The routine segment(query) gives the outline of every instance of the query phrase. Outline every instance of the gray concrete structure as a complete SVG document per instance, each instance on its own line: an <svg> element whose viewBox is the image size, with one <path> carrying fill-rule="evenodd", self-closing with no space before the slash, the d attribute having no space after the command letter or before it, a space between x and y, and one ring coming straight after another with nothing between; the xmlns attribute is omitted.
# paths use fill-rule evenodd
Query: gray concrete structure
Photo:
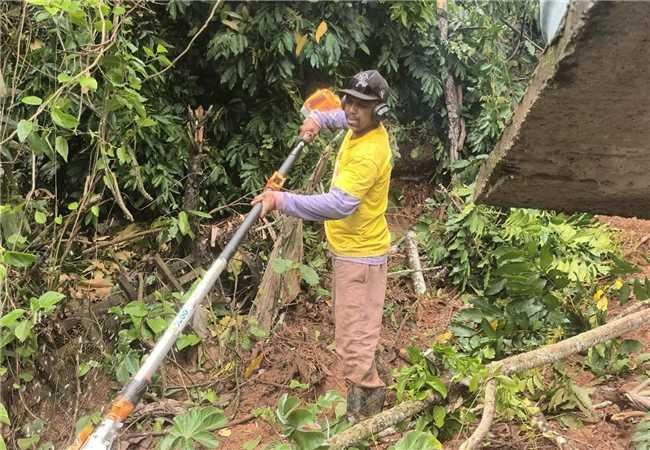
<svg viewBox="0 0 650 450"><path fill-rule="evenodd" d="M516 109L511 123L504 131L497 145L481 170L476 184L476 202L500 206L514 206L650 218L650 2L600 2L572 1L565 19L565 26L547 48L541 59L526 94Z"/></svg>

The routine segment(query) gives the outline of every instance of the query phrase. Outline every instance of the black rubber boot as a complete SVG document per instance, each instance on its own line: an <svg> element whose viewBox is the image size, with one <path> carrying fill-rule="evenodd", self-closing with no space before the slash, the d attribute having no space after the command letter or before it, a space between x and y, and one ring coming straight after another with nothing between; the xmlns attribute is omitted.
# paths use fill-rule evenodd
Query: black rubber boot
<svg viewBox="0 0 650 450"><path fill-rule="evenodd" d="M354 385L349 385L347 397L347 418L349 423L353 424L375 415L382 411L385 398L385 387L371 388L366 388Z"/></svg>

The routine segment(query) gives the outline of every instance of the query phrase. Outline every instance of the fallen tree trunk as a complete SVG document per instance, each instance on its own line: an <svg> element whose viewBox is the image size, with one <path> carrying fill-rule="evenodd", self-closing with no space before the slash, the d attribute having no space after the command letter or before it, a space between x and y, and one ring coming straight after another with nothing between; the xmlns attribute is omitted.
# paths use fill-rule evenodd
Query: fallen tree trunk
<svg viewBox="0 0 650 450"><path fill-rule="evenodd" d="M611 322L554 344L548 345L532 351L500 360L487 365L490 372L509 375L555 362L632 331L650 323L650 308L619 318ZM440 402L442 398L436 395L432 395L425 400L404 402L371 418L357 424L329 439L330 450L344 449L385 429L409 418ZM469 380L464 380L459 384L467 384Z"/></svg>

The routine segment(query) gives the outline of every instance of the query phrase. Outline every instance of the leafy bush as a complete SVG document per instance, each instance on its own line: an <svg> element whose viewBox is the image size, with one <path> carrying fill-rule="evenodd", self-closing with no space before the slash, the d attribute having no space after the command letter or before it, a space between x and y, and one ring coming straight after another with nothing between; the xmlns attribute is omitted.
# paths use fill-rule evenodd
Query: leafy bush
<svg viewBox="0 0 650 450"><path fill-rule="evenodd" d="M196 443L206 448L218 448L219 442L214 435L213 431L226 425L227 420L222 411L213 407L202 407L200 408L192 408L185 413L175 417L172 426L165 437L160 443L159 450L192 450L196 448Z"/></svg>
<svg viewBox="0 0 650 450"><path fill-rule="evenodd" d="M466 293L470 306L456 314L450 329L457 337L462 349L469 352L480 352L485 359L499 358L515 351L524 351L578 332L603 320L607 307L590 295L597 290L589 287L617 271L617 247L608 229L587 215L572 216L524 209L513 209L508 212L474 204L471 200L471 188L459 187L447 197L448 206L446 222L426 218L420 225L420 237L433 264L442 263L449 265L453 283ZM429 206L434 209L438 204L432 201Z"/></svg>

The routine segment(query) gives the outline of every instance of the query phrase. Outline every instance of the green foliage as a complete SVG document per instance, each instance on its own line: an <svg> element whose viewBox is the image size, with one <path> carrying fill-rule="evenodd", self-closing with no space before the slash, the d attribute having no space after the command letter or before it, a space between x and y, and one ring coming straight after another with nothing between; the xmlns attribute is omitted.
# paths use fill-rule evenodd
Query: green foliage
<svg viewBox="0 0 650 450"><path fill-rule="evenodd" d="M309 265L299 263L295 261L281 258L276 258L273 262L273 271L276 273L281 275L292 270L297 270L302 280L310 286L315 288L319 283L319 277L316 271Z"/></svg>
<svg viewBox="0 0 650 450"><path fill-rule="evenodd" d="M600 279L619 273L615 259L617 248L608 229L588 216L582 215L570 216L524 209L513 209L508 213L484 206L478 206L470 201L471 189L461 186L443 200L448 204L446 223L426 217L419 228L420 236L432 264L444 263L449 266L452 281L466 292L471 307L462 310L455 316L450 330L458 337L458 342L465 351L478 352L486 359L498 358L515 351L522 351L552 342L601 322L607 309L606 305L592 297L590 286ZM430 207L435 208L437 203L431 202Z"/></svg>
<svg viewBox="0 0 650 450"><path fill-rule="evenodd" d="M593 406L591 400L591 393L593 389L580 386L576 384L567 376L563 372L556 370L556 377L553 382L552 386L548 387L542 398L544 408L548 411L554 413L560 413L569 411L578 410L590 418L594 413Z"/></svg>
<svg viewBox="0 0 650 450"><path fill-rule="evenodd" d="M583 364L595 374L601 376L606 374L619 375L632 371L636 366L631 354L639 352L642 346L639 341L628 339L624 340L616 339L612 339L589 349Z"/></svg>
<svg viewBox="0 0 650 450"><path fill-rule="evenodd" d="M428 397L432 391L438 394L444 399L447 394L447 389L445 385L438 375L438 371L434 364L420 352L417 348L411 347L407 349L410 365L401 368L397 374L395 387L398 401L402 401L408 399L422 400Z"/></svg>
<svg viewBox="0 0 650 450"><path fill-rule="evenodd" d="M212 407L202 407L200 408L193 408L182 414L174 418L172 426L168 431L168 434L160 441L159 450L194 450L198 444L202 448L218 448L219 442L212 432L217 429L227 425L227 420L222 410Z"/></svg>
<svg viewBox="0 0 650 450"><path fill-rule="evenodd" d="M168 299L162 297L160 301L149 303L141 301L133 301L122 307L112 307L109 312L119 320L121 329L118 333L118 339L117 348L111 360L112 368L119 382L124 383L134 374L139 365L141 355L154 344L156 339L161 336L176 313L175 304ZM189 345L193 345L197 342L189 342L190 336L196 336L192 334L182 336L177 343L177 349L181 349Z"/></svg>
<svg viewBox="0 0 650 450"><path fill-rule="evenodd" d="M59 292L48 291L37 298L31 297L29 303L29 309L17 308L11 310L0 317L0 368L4 373L10 357L20 361L20 380L27 382L31 381L34 376L34 361L38 356L38 335L37 330L40 323L54 312L58 303L62 301L65 296Z"/></svg>
<svg viewBox="0 0 650 450"><path fill-rule="evenodd" d="M435 436L428 432L418 431L409 431L394 445L390 447L390 450L432 450L443 449L442 445Z"/></svg>
<svg viewBox="0 0 650 450"><path fill-rule="evenodd" d="M277 420L282 428L283 435L287 437L293 445L286 449L304 450L327 449L325 444L328 437L340 431L345 424L342 419L345 414L345 401L337 392L330 391L324 395L320 396L314 404L303 406L298 398L285 394L279 399L276 411ZM334 421L327 420L327 415L332 409L334 413ZM322 422L317 419L324 414L325 418ZM277 446L273 448L282 448Z"/></svg>
<svg viewBox="0 0 650 450"><path fill-rule="evenodd" d="M650 450L650 413L635 427L634 432L631 440L634 445L634 450Z"/></svg>

